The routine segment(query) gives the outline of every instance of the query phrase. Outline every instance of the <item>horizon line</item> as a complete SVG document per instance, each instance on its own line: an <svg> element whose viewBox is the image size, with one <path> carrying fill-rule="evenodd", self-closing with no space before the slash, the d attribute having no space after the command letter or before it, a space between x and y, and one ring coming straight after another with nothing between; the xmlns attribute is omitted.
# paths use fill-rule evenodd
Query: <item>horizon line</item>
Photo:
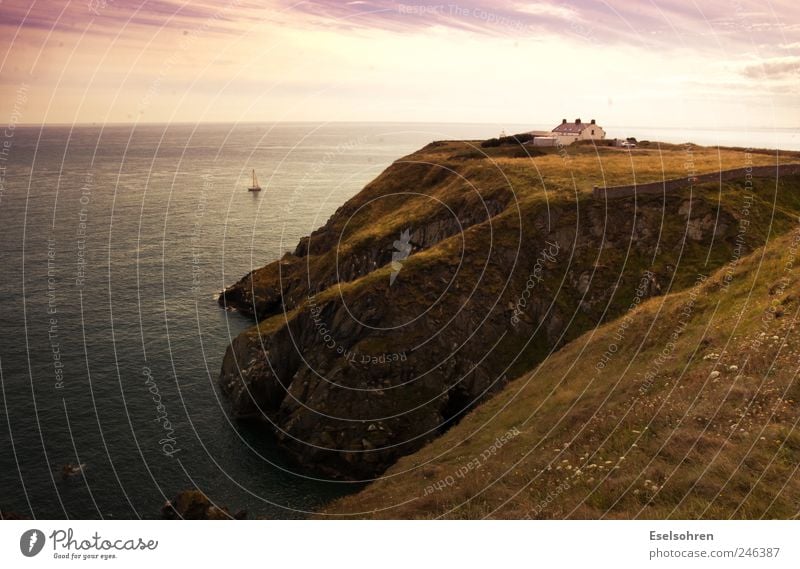
<svg viewBox="0 0 800 569"><path fill-rule="evenodd" d="M332 120L296 120L292 121L256 120L250 121L212 120L199 122L187 121L148 121L136 122L132 121L86 122L69 122L17 123L16 128L47 127L90 127L113 126L168 126L175 125L179 126L222 125L246 125L267 124L271 125L286 124L391 124L421 125L426 124L473 125L502 126L503 122L471 121L403 121L375 120L352 121ZM738 127L726 127L722 126L714 127L642 125L618 124L608 123L607 128L646 128L676 130L740 130L744 132L752 130L794 131L800 130L800 126L794 127L777 127L761 125L743 129ZM506 124L516 126L530 123L532 128L545 123L534 123L512 122Z"/></svg>

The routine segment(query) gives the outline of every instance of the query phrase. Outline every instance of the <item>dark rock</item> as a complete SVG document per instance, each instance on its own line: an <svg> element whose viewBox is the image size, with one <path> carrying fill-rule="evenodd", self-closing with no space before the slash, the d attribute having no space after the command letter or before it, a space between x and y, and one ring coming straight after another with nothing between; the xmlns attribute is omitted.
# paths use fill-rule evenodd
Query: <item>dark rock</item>
<svg viewBox="0 0 800 569"><path fill-rule="evenodd" d="M0 509L0 520L27 520L31 519L29 516L23 515L16 512L9 511Z"/></svg>
<svg viewBox="0 0 800 569"><path fill-rule="evenodd" d="M241 519L246 519L247 511L240 511L232 515L226 507L219 507L213 504L204 493L198 490L186 490L181 492L171 500L167 501L161 509L162 519L210 520Z"/></svg>

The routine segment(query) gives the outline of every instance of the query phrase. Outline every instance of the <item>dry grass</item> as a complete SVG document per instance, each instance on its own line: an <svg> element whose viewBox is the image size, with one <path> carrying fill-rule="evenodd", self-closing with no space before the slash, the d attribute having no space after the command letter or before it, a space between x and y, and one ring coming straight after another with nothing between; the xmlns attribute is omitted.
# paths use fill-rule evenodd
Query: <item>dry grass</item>
<svg viewBox="0 0 800 569"><path fill-rule="evenodd" d="M480 152L488 155L480 165L475 160L462 163L469 169L468 177L477 176L476 170L498 169L507 178L515 191L525 194L528 189L584 193L591 191L592 185L609 186L649 182L684 177L691 172L698 174L749 166L774 165L778 160L782 163L799 161L795 154L785 154L778 157L773 154L749 152L739 149L702 147L694 145L683 146L653 143L649 147L630 151L612 147L595 147L587 145L574 145L558 149L535 149L545 154L529 157L515 148L482 149L476 142L451 142L413 154L411 160L424 160L439 164L450 164L457 169L461 166L451 158L468 148L475 153Z"/></svg>
<svg viewBox="0 0 800 569"><path fill-rule="evenodd" d="M685 328L676 328L693 291L687 290L652 299L633 312L621 338L619 319L581 335L468 415L454 428L418 452L403 459L362 492L331 504L323 515L404 518L521 518L662 518L793 517L800 511L800 438L795 430L800 392L794 377L799 359L796 324L798 289L797 268L785 273L784 264L795 248L788 233L800 210L800 185L795 177L776 189L774 179L755 182L745 253L769 239L766 249L757 249L734 268L730 288L723 285L724 268L700 286ZM354 209L373 200L349 225L339 251L343 254L414 224L419 227L436 209L429 196L468 208L511 190L528 219L556 204L576 211L589 202L592 184L623 184L686 176L688 159L696 173L754 165L775 164L776 156L731 149L667 146L628 153L614 148L569 147L567 157L554 150L532 158L520 154L519 149L487 148L488 157L475 158L482 149L461 141L432 145L399 161L346 205ZM699 203L737 213L742 206L743 184L734 182L695 188ZM456 236L410 258L403 270L411 276L456 258ZM687 251L676 270L684 276L729 262L729 249L717 246L707 262L706 251ZM342 294L350 296L387 280L388 266L318 294L319 303ZM626 275L635 282L645 267L606 250L603 262L624 264ZM303 260L315 274L335 265L329 252ZM513 210L494 218L494 232L515 233ZM417 191L425 195L402 199L402 207L390 199L372 199L394 191ZM521 432L484 459L498 437L512 429ZM281 314L260 324L265 332L286 321ZM684 231L682 224L665 221L664 232ZM658 355L668 348L668 356L661 363Z"/></svg>
<svg viewBox="0 0 800 569"><path fill-rule="evenodd" d="M692 290L652 299L635 311L622 340L618 339L619 320L582 335L472 413L450 431L415 454L401 459L383 478L360 493L331 504L324 514L364 517L415 518L763 518L790 518L800 513L800 435L798 431L800 388L795 376L800 360L797 319L800 260L786 266L798 253L793 231L739 262L729 288L723 288L721 271L698 287L687 326L675 336L681 311L690 305ZM497 436L517 427L520 432L486 460L480 460ZM618 348L600 373L596 365L613 344ZM670 356L658 367L654 363L665 348ZM652 382L644 382L647 372L658 370Z"/></svg>

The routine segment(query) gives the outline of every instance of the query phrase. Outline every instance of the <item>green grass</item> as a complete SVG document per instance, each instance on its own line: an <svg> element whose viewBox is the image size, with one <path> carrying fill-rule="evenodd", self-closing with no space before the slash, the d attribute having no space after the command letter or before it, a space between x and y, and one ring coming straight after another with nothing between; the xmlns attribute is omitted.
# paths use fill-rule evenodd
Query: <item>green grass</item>
<svg viewBox="0 0 800 569"><path fill-rule="evenodd" d="M380 480L359 493L330 505L325 514L388 517L654 517L790 517L800 510L796 465L800 462L793 426L798 417L798 388L792 378L799 354L792 335L788 354L759 339L762 315L776 299L782 317L769 321L765 338L794 332L797 280L793 270L785 288L780 279L800 207L800 179L791 176L780 181L757 179L752 186L753 201L745 202L745 181L705 184L663 199L655 196L606 204L591 198L592 184L615 185L686 176L686 147L655 144L635 152L583 146L544 150L534 157L522 156L518 147L480 148L477 143L441 142L398 161L339 210L315 238L329 245L303 259L287 255L280 265L284 280L301 284L282 312L259 323L260 333L272 335L307 309L304 281L336 283L315 296L317 305L377 299L386 326L402 322L436 297L462 257L466 258L451 289L426 323L433 329L458 312L466 292L480 282L479 295L465 307L460 329L472 330L495 298L500 300L490 316L495 324L508 322L502 311L517 298L545 238L547 221L563 241L564 255L547 273L540 292L564 316L565 336L551 356L554 340L541 330L535 337L510 330L487 363L493 370L510 364L509 377L518 377L438 439L400 461ZM390 246L402 229L423 227L442 218L441 202L460 212L480 211L482 198L509 204L503 212L408 258L396 285L390 290L388 264L347 282L335 282L336 261ZM698 173L774 162L775 156L738 150L691 147L692 166ZM640 394L643 379L673 333L698 273L712 275L701 289L689 321L649 389ZM387 352L428 336L429 329L406 327L395 335L371 334L354 347L363 353ZM481 457L496 438L514 427L521 432L481 465L442 490L426 493L426 489ZM690 202L693 220L723 220L725 227L711 245L707 228L703 240L683 239L688 227L681 209ZM650 299L632 313L626 312L643 271L656 272L664 294ZM581 308L581 295L571 283L583 272L592 273L593 305ZM277 286L275 264L253 274L256 293ZM738 266L730 265L741 218L749 220ZM598 219L596 238L582 238L578 250L570 250L574 228L588 228ZM653 235L631 239L623 230L635 217ZM479 352L494 337L478 337L463 357ZM596 366L612 343L618 347L601 373ZM707 375L720 360L725 365L716 383ZM729 268L733 278L728 288L721 279ZM627 325L623 339L613 340L623 322ZM403 191L420 195L386 197ZM407 394L412 404L420 394ZM536 506L551 496L546 508Z"/></svg>
<svg viewBox="0 0 800 569"><path fill-rule="evenodd" d="M641 394L642 380L676 329L676 321L690 297L691 290L649 300L636 310L622 342L613 338L620 321L611 322L572 341L530 373L510 383L500 394L475 410L456 427L415 454L401 459L383 478L356 495L334 502L324 514L364 517L419 518L539 517L544 518L788 518L800 512L800 438L795 428L799 415L800 386L795 380L799 353L796 322L799 262L787 273L784 265L797 252L796 231L751 254L736 267L730 287L723 291L721 271L699 287L691 318L650 388ZM481 457L497 436L515 427L522 433L461 479L455 475L460 468ZM619 348L601 374L594 366L612 343ZM456 483L425 495L426 488L451 475ZM773 304L780 307L781 317L762 320ZM538 505L552 496L546 508ZM774 288L785 277L784 288ZM712 380L712 370L721 372Z"/></svg>

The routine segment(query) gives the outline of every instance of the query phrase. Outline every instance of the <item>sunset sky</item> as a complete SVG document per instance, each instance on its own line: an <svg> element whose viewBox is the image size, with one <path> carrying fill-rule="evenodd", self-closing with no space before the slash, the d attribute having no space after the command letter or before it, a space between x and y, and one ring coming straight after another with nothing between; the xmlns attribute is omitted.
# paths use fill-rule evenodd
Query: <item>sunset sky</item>
<svg viewBox="0 0 800 569"><path fill-rule="evenodd" d="M327 1L257 1L102 0L60 1L0 0L0 98L4 117L16 107L23 123L269 121L409 121L549 124L561 118L585 117L616 125L796 127L800 125L800 3L790 0L768 2L667 0L643 1L497 1L419 4L384 0Z"/></svg>

